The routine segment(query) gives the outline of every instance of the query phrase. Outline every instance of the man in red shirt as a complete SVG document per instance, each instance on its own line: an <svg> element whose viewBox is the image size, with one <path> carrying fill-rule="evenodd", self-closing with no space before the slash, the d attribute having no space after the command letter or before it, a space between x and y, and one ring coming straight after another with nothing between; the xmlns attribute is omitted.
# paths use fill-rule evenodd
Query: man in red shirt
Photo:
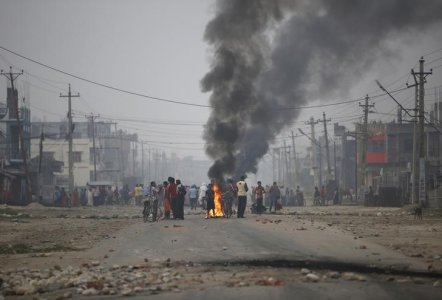
<svg viewBox="0 0 442 300"><path fill-rule="evenodd" d="M258 181L258 185L255 189L256 198L257 206L257 213L260 214L262 213L264 209L263 202L265 191L264 187L261 185L261 181Z"/></svg>

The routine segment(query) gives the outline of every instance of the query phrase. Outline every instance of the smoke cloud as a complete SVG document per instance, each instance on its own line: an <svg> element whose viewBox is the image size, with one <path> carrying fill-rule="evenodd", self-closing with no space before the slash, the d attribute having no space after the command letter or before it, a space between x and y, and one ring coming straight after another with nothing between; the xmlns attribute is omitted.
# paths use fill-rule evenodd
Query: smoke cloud
<svg viewBox="0 0 442 300"><path fill-rule="evenodd" d="M305 105L311 97L324 98L336 92L343 93L383 54L388 54L387 41L396 35L413 34L437 22L441 22L442 0L423 0L418 3L412 0L309 0L240 0L219 0L216 4L216 17L206 26L205 39L214 49L211 69L201 81L202 91L211 92L210 103L213 108L205 127L206 152L215 161L207 174L211 178L221 178L227 175L239 176L251 172L256 172L258 162L267 152L276 135L292 121L298 117L299 111L283 109Z"/></svg>

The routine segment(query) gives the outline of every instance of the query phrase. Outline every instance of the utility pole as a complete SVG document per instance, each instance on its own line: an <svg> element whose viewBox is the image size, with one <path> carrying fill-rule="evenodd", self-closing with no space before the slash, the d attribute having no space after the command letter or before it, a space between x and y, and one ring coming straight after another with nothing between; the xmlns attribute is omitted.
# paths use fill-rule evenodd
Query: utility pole
<svg viewBox="0 0 442 300"><path fill-rule="evenodd" d="M93 153L94 171L94 181L97 181L96 162L96 153L95 134L95 119L100 117L99 115L95 115L92 113L89 115L84 116L89 120L91 121L92 129L93 148Z"/></svg>
<svg viewBox="0 0 442 300"><path fill-rule="evenodd" d="M143 183L145 182L145 178L144 161L144 141L141 141L141 157L142 163L141 161L142 168L141 166L142 172L142 179Z"/></svg>
<svg viewBox="0 0 442 300"><path fill-rule="evenodd" d="M38 173L41 174L42 168L41 169L42 163L43 148L44 134L43 130L42 130L40 135L39 152L39 162ZM38 176L41 177L41 176L42 175Z"/></svg>
<svg viewBox="0 0 442 300"><path fill-rule="evenodd" d="M288 156L287 149L286 140L284 140L283 143L284 144L283 153L285 171L284 172L285 176L284 186L287 187L289 182L291 182L291 177L289 171L289 167Z"/></svg>
<svg viewBox="0 0 442 300"><path fill-rule="evenodd" d="M0 74L6 77L10 81L12 90L12 97L14 97L15 113L19 136L20 146L20 152L23 162L26 180L26 201L30 203L32 196L31 185L28 166L27 161L27 155L24 142L24 137L23 130L20 119L18 95L16 97L15 91L15 87L14 82L19 76L23 74L23 70L19 73L12 72L12 66L10 66L10 70L8 74L0 70Z"/></svg>
<svg viewBox="0 0 442 300"><path fill-rule="evenodd" d="M298 166L299 168L297 158L294 137L293 129L291 132L292 145L293 151L293 156L294 170L293 175L294 173L293 184L295 188L297 184L299 179L299 176L298 171L299 173Z"/></svg>
<svg viewBox="0 0 442 300"><path fill-rule="evenodd" d="M39 200L42 193L43 180L42 171L42 165L43 147L44 136L43 125L42 128L40 136L39 151L39 155L38 176L38 190Z"/></svg>
<svg viewBox="0 0 442 300"><path fill-rule="evenodd" d="M426 197L425 182L425 166L426 162L425 153L425 134L424 136L425 120L424 100L425 92L424 85L426 81L426 76L433 74L431 69L429 73L424 71L424 63L425 61L422 56L419 62L419 72L415 72L414 70L411 70L411 74L414 76L415 83L418 88L418 105L417 109L418 113L418 127L419 143L418 147L419 159L419 202L422 203L424 202Z"/></svg>
<svg viewBox="0 0 442 300"><path fill-rule="evenodd" d="M299 128L298 129L302 135L306 136L312 143L312 147L314 150L317 146L318 147L319 153L319 177L317 182L316 179L315 177L315 183L314 181L315 186L321 186L322 184L322 147L317 141L313 139L314 135L310 136L305 133ZM315 176L318 173L314 173ZM318 169L317 168L313 169L314 170Z"/></svg>
<svg viewBox="0 0 442 300"><path fill-rule="evenodd" d="M369 97L370 96L366 95L365 100L365 104L361 105L360 103L359 106L363 107L364 119L363 129L362 136L361 155L360 172L360 185L365 187L366 183L366 162L367 152L368 130L368 113L371 113L370 108L374 108L374 104L369 104Z"/></svg>
<svg viewBox="0 0 442 300"><path fill-rule="evenodd" d="M72 134L73 130L72 117L72 109L71 98L74 97L80 97L79 93L75 94L77 95L72 95L71 90L71 85L69 84L68 94L64 95L60 94L61 99L62 98L68 98L68 129L69 151L68 155L69 167L69 192L72 193L74 188L73 162L73 141Z"/></svg>
<svg viewBox="0 0 442 300"><path fill-rule="evenodd" d="M273 181L276 181L280 186L281 180L281 155L280 148L275 148L273 149L275 156L276 161L277 159L277 178Z"/></svg>
<svg viewBox="0 0 442 300"><path fill-rule="evenodd" d="M314 121L314 120L313 116L312 118L311 116L310 121L308 121L304 123L311 126L311 137L312 157L312 167L314 175L314 183L315 187L320 185L319 178L318 174L319 174L318 169L317 162L318 164L316 147L315 130L315 124L318 124L318 121Z"/></svg>
<svg viewBox="0 0 442 300"><path fill-rule="evenodd" d="M324 111L323 113L323 120L319 119L318 122L322 122L324 125L325 142L326 150L327 168L327 179L330 180L331 178L331 167L330 156L329 145L327 127L327 122L329 122L331 121L330 117L329 119L326 119L326 115Z"/></svg>
<svg viewBox="0 0 442 300"><path fill-rule="evenodd" d="M132 162L133 176L136 176L135 172L136 168L135 158L136 156L136 141L133 141L132 144L133 149L132 150Z"/></svg>
<svg viewBox="0 0 442 300"><path fill-rule="evenodd" d="M323 148L319 142L318 144L318 148L319 156L318 154L319 162L319 186L322 186L323 184L323 168L322 164L323 160L322 148Z"/></svg>
<svg viewBox="0 0 442 300"><path fill-rule="evenodd" d="M125 170L124 156L123 141L123 133L121 128L119 132L120 151L120 181L123 181Z"/></svg>
<svg viewBox="0 0 442 300"><path fill-rule="evenodd" d="M334 158L334 179L337 186L338 187L339 187L338 180L337 172L337 168L336 151L336 141L333 141Z"/></svg>
<svg viewBox="0 0 442 300"><path fill-rule="evenodd" d="M346 166L347 156L347 134L345 129L344 132L341 138L341 143L342 147L341 154L341 169L339 173L339 182L345 187L343 188L348 188L348 183L345 177L347 165ZM336 169L335 172L336 174Z"/></svg>
<svg viewBox="0 0 442 300"><path fill-rule="evenodd" d="M412 164L412 204L416 204L416 197L417 189L416 189L418 182L418 176L417 169L418 171L417 149L418 140L419 138L417 132L418 109L419 102L418 99L419 91L417 81L414 86L415 88L415 103L413 129L413 143Z"/></svg>
<svg viewBox="0 0 442 300"><path fill-rule="evenodd" d="M148 175L150 181L152 179L151 164L151 149L149 146L148 151Z"/></svg>

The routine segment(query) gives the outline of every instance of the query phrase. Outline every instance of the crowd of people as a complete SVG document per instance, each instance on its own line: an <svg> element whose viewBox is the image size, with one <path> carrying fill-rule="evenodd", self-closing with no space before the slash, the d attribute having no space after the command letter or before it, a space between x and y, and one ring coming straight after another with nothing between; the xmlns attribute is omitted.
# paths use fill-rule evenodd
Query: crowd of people
<svg viewBox="0 0 442 300"><path fill-rule="evenodd" d="M120 188L108 186L91 186L81 189L75 189L73 193L68 195L64 188L56 188L54 195L54 203L58 206L88 206L111 205L119 204L141 206L145 198L154 196L163 210L165 219L184 219L184 206L187 202L191 211L200 209L206 212L206 219L215 216L215 199L214 184L217 183L222 197L230 200L233 210L238 218L244 218L248 199L251 199L251 213L261 214L265 212L275 212L285 206L305 206L304 196L299 186L295 190L278 186L276 182L271 185L263 185L261 181L249 188L243 175L237 182L230 179L220 183L213 180L207 185L203 183L200 187L194 184L186 186L178 179L171 177L159 184L152 182L148 184L136 184L131 190L127 184ZM314 205L323 205L325 201L325 190L323 186L320 190L315 186L313 201Z"/></svg>

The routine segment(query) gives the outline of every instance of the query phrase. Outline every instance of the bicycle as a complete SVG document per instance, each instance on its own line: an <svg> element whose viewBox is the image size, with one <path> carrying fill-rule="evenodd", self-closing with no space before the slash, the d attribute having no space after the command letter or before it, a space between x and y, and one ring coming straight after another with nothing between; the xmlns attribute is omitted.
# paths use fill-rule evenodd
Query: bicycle
<svg viewBox="0 0 442 300"><path fill-rule="evenodd" d="M146 222L154 222L159 220L162 216L162 211L158 204L158 199L150 196L149 196L144 200L143 217L143 221Z"/></svg>

